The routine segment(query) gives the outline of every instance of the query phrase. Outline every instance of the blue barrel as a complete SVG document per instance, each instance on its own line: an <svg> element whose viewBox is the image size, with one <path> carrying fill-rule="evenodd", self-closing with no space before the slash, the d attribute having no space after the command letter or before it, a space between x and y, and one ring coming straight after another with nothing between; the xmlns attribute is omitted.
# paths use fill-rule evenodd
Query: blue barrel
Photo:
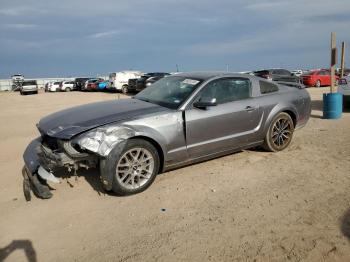
<svg viewBox="0 0 350 262"><path fill-rule="evenodd" d="M342 115L342 102L343 97L341 93L330 93L326 94L323 94L323 118L326 119L337 119L341 117Z"/></svg>

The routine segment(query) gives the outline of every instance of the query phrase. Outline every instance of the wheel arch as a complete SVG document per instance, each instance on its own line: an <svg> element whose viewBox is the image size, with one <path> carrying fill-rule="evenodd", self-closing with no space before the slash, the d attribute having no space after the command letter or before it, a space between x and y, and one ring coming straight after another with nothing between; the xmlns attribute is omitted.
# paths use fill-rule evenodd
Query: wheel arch
<svg viewBox="0 0 350 262"><path fill-rule="evenodd" d="M164 153L162 148L160 144L155 140L153 138L141 135L136 135L138 136L134 136L128 139L131 139L129 140L138 139L142 139L152 144L156 149L158 153L160 161L159 172L162 172L164 165Z"/></svg>
<svg viewBox="0 0 350 262"><path fill-rule="evenodd" d="M294 127L295 128L297 124L298 115L296 109L294 109L290 106L284 105L286 106L277 106L272 110L271 111L267 117L264 127L263 136L265 136L270 125L275 116L276 116L281 113L287 113L291 117L293 121Z"/></svg>
<svg viewBox="0 0 350 262"><path fill-rule="evenodd" d="M295 128L297 124L297 117L295 113L291 110L287 109L288 110L284 110L279 113L283 113L282 112L286 113L292 118L294 127Z"/></svg>

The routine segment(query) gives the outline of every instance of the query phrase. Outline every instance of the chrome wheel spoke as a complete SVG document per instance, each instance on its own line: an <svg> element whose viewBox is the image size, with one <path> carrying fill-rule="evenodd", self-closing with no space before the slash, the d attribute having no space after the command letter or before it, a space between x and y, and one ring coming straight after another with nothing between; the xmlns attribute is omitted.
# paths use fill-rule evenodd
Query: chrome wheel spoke
<svg viewBox="0 0 350 262"><path fill-rule="evenodd" d="M120 184L124 187L128 189L136 189L144 185L151 177L154 171L154 160L153 156L147 149L143 148L133 148L124 153L120 158L117 164L116 172L117 172L116 178Z"/></svg>
<svg viewBox="0 0 350 262"><path fill-rule="evenodd" d="M291 131L292 126L289 120L287 119L278 119L273 126L272 131L271 138L273 143L278 147L283 147L289 141L291 136L292 130Z"/></svg>
<svg viewBox="0 0 350 262"><path fill-rule="evenodd" d="M123 181L125 180L125 178L130 174L127 172L125 172L123 176L122 175L120 179ZM119 173L120 173L120 172L119 171Z"/></svg>

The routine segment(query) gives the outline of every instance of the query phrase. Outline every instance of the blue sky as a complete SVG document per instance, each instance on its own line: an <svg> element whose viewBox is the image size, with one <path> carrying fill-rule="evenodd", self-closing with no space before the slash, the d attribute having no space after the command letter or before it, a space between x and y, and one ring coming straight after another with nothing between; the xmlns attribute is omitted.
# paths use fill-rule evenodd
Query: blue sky
<svg viewBox="0 0 350 262"><path fill-rule="evenodd" d="M274 0L217 0L178 0L174 1L160 0L103 0L99 1L83 0L62 0L58 1L40 0L0 0L0 77L4 78L16 73L23 73L26 77L87 76L106 75L110 72L131 69L148 72L155 71L175 71L178 63L180 71L201 70L225 70L228 64L231 71L243 71L269 67L282 67L290 69L328 67L330 59L329 54L330 32L336 30L338 46L342 40L350 44L350 0L296 0L292 1ZM350 46L345 59L350 66Z"/></svg>

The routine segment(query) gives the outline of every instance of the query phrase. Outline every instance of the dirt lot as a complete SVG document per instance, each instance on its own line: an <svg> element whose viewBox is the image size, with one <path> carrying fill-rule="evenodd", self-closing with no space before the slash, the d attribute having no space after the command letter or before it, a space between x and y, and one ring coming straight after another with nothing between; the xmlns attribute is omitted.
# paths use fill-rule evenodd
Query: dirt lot
<svg viewBox="0 0 350 262"><path fill-rule="evenodd" d="M328 89L309 89L313 100L312 117L306 127L296 132L290 149L279 153L270 153L257 150L248 150L160 175L149 189L143 193L128 197L118 197L104 193L99 184L96 170L82 172L77 182L72 177L73 188L65 181L57 186L52 199L48 200L33 199L30 203L25 202L22 192L21 170L23 163L22 154L27 144L38 135L35 125L41 117L58 110L71 106L90 102L117 98L117 94L93 93L42 93L30 96L21 96L17 93L0 93L0 261L85 261L350 261L350 113L344 113L340 120L322 120L322 93Z"/></svg>

